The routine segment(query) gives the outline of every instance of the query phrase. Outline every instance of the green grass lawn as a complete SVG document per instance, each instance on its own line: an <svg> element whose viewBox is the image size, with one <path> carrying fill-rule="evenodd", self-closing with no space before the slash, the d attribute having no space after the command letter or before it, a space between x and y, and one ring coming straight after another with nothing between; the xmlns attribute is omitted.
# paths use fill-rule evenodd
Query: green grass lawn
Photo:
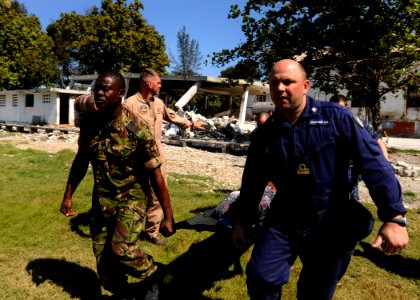
<svg viewBox="0 0 420 300"><path fill-rule="evenodd" d="M74 153L68 150L53 154L31 150L20 150L8 144L0 143L1 188L0 193L0 299L99 299L101 292L95 270L95 263L88 234L87 215L90 205L90 197L92 186L92 175L90 171L74 195L75 208L79 214L72 218L67 218L58 212ZM205 231L199 232L189 229L179 229L175 235L169 238L167 246L161 247L145 242L144 249L154 255L155 260L168 266L169 274L165 279L173 299L247 299L245 277L242 272L250 256L251 248L236 261L237 254L229 250L230 237ZM348 271L339 285L334 299L391 299L420 299L420 210L409 212L411 245L399 255L385 255L381 252L372 250L369 245L375 239L373 234L358 245ZM189 176L169 173L169 185L176 221L181 221L217 205L228 192L211 177ZM298 261L293 268L290 282L283 291L283 299L295 299L295 288L300 266ZM102 291L102 298L109 298L109 294ZM368 206L374 212L374 207Z"/></svg>

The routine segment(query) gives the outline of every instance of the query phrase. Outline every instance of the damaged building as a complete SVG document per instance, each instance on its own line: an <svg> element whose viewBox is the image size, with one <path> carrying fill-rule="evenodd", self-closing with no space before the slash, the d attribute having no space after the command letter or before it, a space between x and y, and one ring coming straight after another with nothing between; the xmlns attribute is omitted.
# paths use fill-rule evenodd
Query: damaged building
<svg viewBox="0 0 420 300"><path fill-rule="evenodd" d="M162 78L162 85L160 97L166 104L171 103L175 105L175 109L185 116L193 119L197 118L209 124L208 130L201 133L184 133L168 124L163 129L166 136L172 138L183 135L189 138L212 139L239 142L246 140L246 136L254 127L252 116L261 111L273 111L274 107L269 95L269 88L267 83L259 82L250 83L244 80L229 80L225 78L205 76L191 76L187 77L170 75L166 75ZM78 117L73 108L74 101L77 96L90 93L97 75L70 76L70 83L65 89L59 88L40 88L28 90L22 90L0 91L0 123L7 124L30 125L44 125L60 127L74 127ZM413 137L420 137L420 99L418 87L412 87L408 91L406 100L402 92L385 95L385 100L381 103L382 129L390 136ZM195 96L204 97L204 110L207 104L207 98L211 95L219 95L226 101L228 109L211 116L204 117L200 112L189 106L189 102ZM127 88L126 97L135 93L139 86L140 75L136 73L123 73ZM321 101L327 101L331 95L327 95L314 89L310 89L309 95ZM351 108L353 112L363 118L367 110L353 101ZM240 98L240 108L232 110L232 101L233 97Z"/></svg>

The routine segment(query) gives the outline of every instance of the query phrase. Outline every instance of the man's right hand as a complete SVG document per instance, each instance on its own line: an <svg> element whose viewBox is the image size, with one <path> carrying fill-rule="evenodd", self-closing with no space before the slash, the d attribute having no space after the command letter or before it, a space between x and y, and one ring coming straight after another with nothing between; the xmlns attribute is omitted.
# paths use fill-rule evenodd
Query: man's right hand
<svg viewBox="0 0 420 300"><path fill-rule="evenodd" d="M205 126L209 125L208 124L199 120L195 121L197 122L194 122L192 127L197 130L202 130L202 131L206 130Z"/></svg>
<svg viewBox="0 0 420 300"><path fill-rule="evenodd" d="M245 229L240 223L236 223L234 226L232 236L234 244L238 249L242 249L244 247L248 244L248 241L246 237Z"/></svg>
<svg viewBox="0 0 420 300"><path fill-rule="evenodd" d="M71 199L63 199L60 209L60 212L64 214L66 217L70 217L75 215L76 213L76 211L72 209L73 203Z"/></svg>

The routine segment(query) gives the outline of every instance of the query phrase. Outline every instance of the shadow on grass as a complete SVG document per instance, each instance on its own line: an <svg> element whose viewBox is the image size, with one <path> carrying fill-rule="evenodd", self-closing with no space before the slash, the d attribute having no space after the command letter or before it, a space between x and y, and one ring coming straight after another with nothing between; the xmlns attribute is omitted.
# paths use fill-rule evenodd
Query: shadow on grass
<svg viewBox="0 0 420 300"><path fill-rule="evenodd" d="M65 260L44 258L45 259L37 259L29 262L26 268L27 272L32 276L32 281L38 286L46 281L50 281L59 286L73 298L83 299L87 300L94 299L105 299L101 294L100 284L96 274L93 270Z"/></svg>
<svg viewBox="0 0 420 300"><path fill-rule="evenodd" d="M215 209L215 206L206 206L204 207L200 207L196 209L189 211L192 213L196 215L199 214L204 213L208 211L211 211Z"/></svg>
<svg viewBox="0 0 420 300"><path fill-rule="evenodd" d="M240 263L240 257L242 253L233 244L230 232L220 230L201 242L192 245L187 252L177 258L166 267L168 271L169 275L167 273L164 287L161 294L161 299L173 299L174 295L183 299L210 299L202 296L203 291L210 289L216 281L230 278L243 273Z"/></svg>
<svg viewBox="0 0 420 300"><path fill-rule="evenodd" d="M163 267L159 273L160 279L156 278L153 280L165 281L165 285L161 286L159 299L163 300L176 299L196 300L213 299L201 295L204 291L210 289L216 281L231 278L243 272L240 265L239 260L241 254L232 244L230 235L226 232L216 232L212 236L197 244L193 244L187 252L179 257L168 265ZM90 269L68 261L56 259L37 259L28 263L26 270L32 277L32 281L38 286L44 282L49 281L62 288L70 297L84 300L99 299L110 299L110 297L101 295L101 290L99 281L95 272ZM137 291L134 295L140 295L142 284L130 284L128 288Z"/></svg>
<svg viewBox="0 0 420 300"><path fill-rule="evenodd" d="M215 189L214 191L218 193L222 193L227 195L234 191L235 190L229 189Z"/></svg>
<svg viewBox="0 0 420 300"><path fill-rule="evenodd" d="M379 267L388 271L396 274L403 277L415 279L420 279L420 261L418 260L403 257L399 255L388 255L380 250L373 248L369 243L361 242L358 244L362 247L363 251L356 249L353 255L364 257L368 259L374 263Z"/></svg>
<svg viewBox="0 0 420 300"><path fill-rule="evenodd" d="M215 232L212 236L198 243L193 244L186 252L177 258L168 265L161 268L161 272L154 274L152 281L165 281L165 284L161 287L159 299L164 300L178 298L187 300L192 299L196 300L213 299L201 295L204 291L212 288L216 281L230 278L243 273L240 263L240 257L247 249L240 252L233 244L230 231L226 228L216 226L213 218L213 223L206 226L193 225L183 222L177 223L177 230L183 230L210 231ZM43 258L34 260L28 263L26 270L32 276L32 280L37 286L47 281L51 282L59 286L73 298L84 299L104 299L109 297L101 295L101 287L95 271L77 264L63 260ZM69 220L71 230L83 237L89 237L88 230L90 217L88 213L82 213ZM144 288L144 284L129 284L128 289L138 295ZM205 207L194 212L207 218L207 213L215 208Z"/></svg>

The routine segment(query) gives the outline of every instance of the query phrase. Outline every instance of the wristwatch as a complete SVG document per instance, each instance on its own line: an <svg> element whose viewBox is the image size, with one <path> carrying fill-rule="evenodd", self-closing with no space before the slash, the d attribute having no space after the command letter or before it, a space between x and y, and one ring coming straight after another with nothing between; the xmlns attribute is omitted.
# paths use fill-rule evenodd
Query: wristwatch
<svg viewBox="0 0 420 300"><path fill-rule="evenodd" d="M395 223L403 227L407 226L407 221L406 217L396 217L392 218L392 219L387 222L390 222Z"/></svg>

